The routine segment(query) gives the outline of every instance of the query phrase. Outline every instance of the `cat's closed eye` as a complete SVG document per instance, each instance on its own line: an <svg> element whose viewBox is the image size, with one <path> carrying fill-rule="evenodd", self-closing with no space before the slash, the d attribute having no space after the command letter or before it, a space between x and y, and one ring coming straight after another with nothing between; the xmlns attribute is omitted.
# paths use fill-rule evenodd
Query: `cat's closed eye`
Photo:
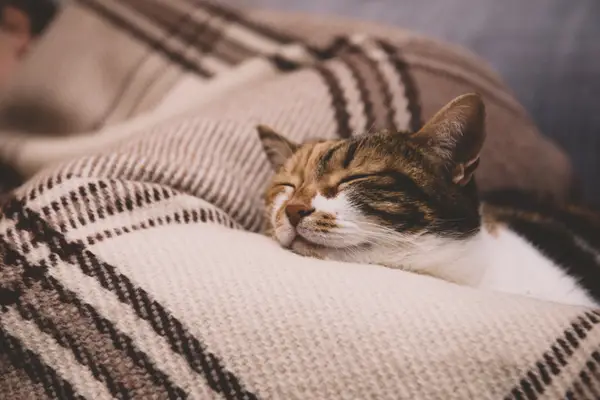
<svg viewBox="0 0 600 400"><path fill-rule="evenodd" d="M342 189L346 186L350 184L358 182L371 177L375 176L377 174L353 174L355 175L350 175L342 179L338 182L338 188Z"/></svg>
<svg viewBox="0 0 600 400"><path fill-rule="evenodd" d="M289 187L295 190L296 188L294 184L287 182L280 182L282 183L277 183L273 186L276 187Z"/></svg>

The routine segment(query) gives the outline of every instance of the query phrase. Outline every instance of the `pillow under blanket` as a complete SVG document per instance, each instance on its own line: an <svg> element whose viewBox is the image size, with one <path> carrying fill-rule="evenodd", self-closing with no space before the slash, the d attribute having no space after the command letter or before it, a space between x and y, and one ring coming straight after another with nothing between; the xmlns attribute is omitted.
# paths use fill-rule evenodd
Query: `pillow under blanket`
<svg viewBox="0 0 600 400"><path fill-rule="evenodd" d="M1 154L23 172L40 171L3 204L0 222L0 393L7 399L60 398L119 399L402 399L595 398L600 391L600 312L461 287L430 278L374 266L335 263L300 257L284 250L258 232L262 222L260 195L271 172L253 128L257 122L270 123L294 139L342 136L382 127L412 128L425 118L423 99L480 89L479 79L495 89L483 94L489 106L490 142L504 150L488 147L487 186L524 183L545 166L547 175L558 173L553 181L539 173L538 191L563 196L568 185L567 163L510 158L507 146L520 134L530 159L544 150L563 160L560 152L543 140L503 88L477 72L449 73L434 87L420 86L394 37L343 36L326 49L295 41L208 3L198 3L192 15L211 15L223 49L196 59L198 67L224 69L207 77L185 73L155 109L161 118L145 115L89 136L74 136L69 139L0 137ZM143 41L143 12L134 21L129 5L158 7L157 20L174 7L192 7L188 1L86 1L68 6L48 40L92 18L105 21L106 31L116 29L116 14L122 20L112 38ZM236 65L223 54L232 45L237 56L244 49L271 49L269 57L256 54ZM53 162L69 158L88 146L94 153L51 166L34 162L51 152ZM460 69L449 51L439 48L449 69ZM193 116L176 116L183 104ZM91 92L80 103L91 105ZM421 57L436 59L437 51Z"/></svg>

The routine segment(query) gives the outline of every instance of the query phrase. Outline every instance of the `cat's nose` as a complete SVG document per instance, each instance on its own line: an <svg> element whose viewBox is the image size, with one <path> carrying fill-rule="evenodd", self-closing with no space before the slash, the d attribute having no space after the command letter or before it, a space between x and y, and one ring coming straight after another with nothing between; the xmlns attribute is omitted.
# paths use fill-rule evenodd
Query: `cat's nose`
<svg viewBox="0 0 600 400"><path fill-rule="evenodd" d="M316 210L309 205L302 203L297 203L293 202L288 204L285 209L286 214L292 226L296 227L304 217L308 216Z"/></svg>

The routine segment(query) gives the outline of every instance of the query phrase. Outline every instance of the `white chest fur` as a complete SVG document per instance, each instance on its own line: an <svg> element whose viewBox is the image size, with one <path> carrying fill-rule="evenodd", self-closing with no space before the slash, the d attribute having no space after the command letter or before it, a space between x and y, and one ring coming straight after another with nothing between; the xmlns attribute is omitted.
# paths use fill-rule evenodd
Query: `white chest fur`
<svg viewBox="0 0 600 400"><path fill-rule="evenodd" d="M497 227L493 234L484 229L470 240L452 240L430 235L424 235L403 247L401 240L395 246L379 246L371 250L349 253L341 251L331 251L327 257L337 260L379 264L429 275L460 284L477 288L521 295L566 304L587 306L596 308L599 306L578 284L575 278L567 274L550 259L546 257L526 240L506 227Z"/></svg>
<svg viewBox="0 0 600 400"><path fill-rule="evenodd" d="M568 275L551 260L546 257L527 241L506 227L499 227L492 234L484 230L480 234L482 238L482 250L486 252L485 257L486 261L484 271L476 286L481 288L519 294L562 303L594 307L598 306L594 301L578 284L575 278Z"/></svg>

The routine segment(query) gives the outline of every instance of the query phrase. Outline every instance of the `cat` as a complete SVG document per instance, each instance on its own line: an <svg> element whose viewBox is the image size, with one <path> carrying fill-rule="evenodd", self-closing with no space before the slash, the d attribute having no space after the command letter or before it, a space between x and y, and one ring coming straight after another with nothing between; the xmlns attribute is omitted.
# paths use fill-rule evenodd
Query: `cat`
<svg viewBox="0 0 600 400"><path fill-rule="evenodd" d="M597 308L600 304L600 216L592 212L572 207L554 207L543 201L536 203L530 197L494 194L481 201L474 179L485 137L485 105L479 94L465 94L448 103L417 132L378 132L341 140L317 140L302 144L294 143L264 124L257 127L259 138L275 173L265 195L267 231L280 245L300 255L330 260L381 265L431 276L461 285L521 295L567 304Z"/></svg>

